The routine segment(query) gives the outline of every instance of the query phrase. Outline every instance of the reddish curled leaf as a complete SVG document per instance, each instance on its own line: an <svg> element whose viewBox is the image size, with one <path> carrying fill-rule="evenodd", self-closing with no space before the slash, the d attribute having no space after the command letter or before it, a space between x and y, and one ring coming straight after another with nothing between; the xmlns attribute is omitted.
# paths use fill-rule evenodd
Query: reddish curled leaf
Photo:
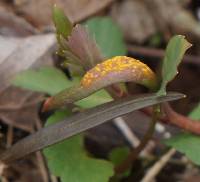
<svg viewBox="0 0 200 182"><path fill-rule="evenodd" d="M97 65L86 73L82 79L79 85L70 88L62 91L56 95L48 99L47 100L44 105L43 110L44 111L57 108L65 105L71 103L75 102L88 96L96 91L100 89L116 83L125 82L134 82L145 86L150 89L154 89L156 87L157 83L156 77L153 71L146 65L138 60L129 57L123 56L116 56L101 63Z"/></svg>
<svg viewBox="0 0 200 182"><path fill-rule="evenodd" d="M67 63L68 61L71 62L73 64L81 65L85 71L87 71L92 67L102 60L102 56L100 51L97 45L95 40L90 36L88 31L84 26L77 24L75 27L74 26L70 35L67 40L62 40L62 44L63 44L65 48L62 52L61 54L66 58L67 58Z"/></svg>

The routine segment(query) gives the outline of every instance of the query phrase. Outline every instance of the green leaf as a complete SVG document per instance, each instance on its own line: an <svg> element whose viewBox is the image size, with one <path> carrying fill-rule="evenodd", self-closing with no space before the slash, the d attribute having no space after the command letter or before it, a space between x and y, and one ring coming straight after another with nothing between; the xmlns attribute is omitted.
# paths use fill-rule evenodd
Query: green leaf
<svg viewBox="0 0 200 182"><path fill-rule="evenodd" d="M189 114L190 115L188 116L194 120L199 120L200 118L200 104L198 104L196 108Z"/></svg>
<svg viewBox="0 0 200 182"><path fill-rule="evenodd" d="M50 95L54 95L56 94L62 90L72 86L80 81L80 78L76 77L73 80L73 81L68 80L64 73L60 70L54 67L44 67L37 70L27 70L20 73L13 79L12 84L16 86L34 91L42 92L47 93Z"/></svg>
<svg viewBox="0 0 200 182"><path fill-rule="evenodd" d="M184 36L180 35L175 35L177 36L172 37L169 42L167 46L165 56L163 61L162 70L162 79L161 86L158 92L158 95L165 95L166 93L166 87L168 83L169 82L175 77L177 73L178 73L177 68L183 57L187 49L191 47L191 44L186 40Z"/></svg>
<svg viewBox="0 0 200 182"><path fill-rule="evenodd" d="M57 34L60 35L61 35L65 38L67 38L70 34L72 30L73 26L69 19L67 18L62 10L55 5L53 9L53 20L56 27Z"/></svg>
<svg viewBox="0 0 200 182"><path fill-rule="evenodd" d="M188 158L192 160L195 164L200 165L200 137L198 136L187 133L181 133L169 139L164 142L165 144L174 148L180 152L185 154Z"/></svg>
<svg viewBox="0 0 200 182"><path fill-rule="evenodd" d="M93 181L98 182L105 182L109 181L109 178L114 174L113 170L113 166L110 162L103 160L96 159L89 157L84 149L83 135L78 135L73 137L58 144L52 146L44 150L44 153L47 159L49 168L54 175L61 177L61 182L89 182ZM65 111L59 111L49 118L46 125L49 125L57 122L67 117L68 113L64 110Z"/></svg>
<svg viewBox="0 0 200 182"><path fill-rule="evenodd" d="M110 58L114 56L121 55L126 55L127 52L124 41L123 40L123 36L121 31L119 27L113 22L111 18L107 17L97 17L90 19L86 22L86 24L87 28L88 26L89 31L96 40L103 54L106 58Z"/></svg>
<svg viewBox="0 0 200 182"><path fill-rule="evenodd" d="M75 103L77 105L81 107L86 109L94 107L98 105L105 104L103 103L109 102L113 100L111 96L104 90L100 90L93 94L88 97L85 98Z"/></svg>
<svg viewBox="0 0 200 182"><path fill-rule="evenodd" d="M110 161L112 161L112 163L116 166L117 166L123 162L126 158L128 155L130 151L128 147L119 147L115 148L110 152L109 157ZM130 172L131 172L129 167L125 173L120 176L125 177L129 176Z"/></svg>
<svg viewBox="0 0 200 182"><path fill-rule="evenodd" d="M195 135L187 133L181 133L169 139L164 141L165 144L174 148L182 153L183 153L191 160L195 163L195 164L200 165L200 136ZM195 119L200 119L200 105L198 105L189 115L190 118Z"/></svg>
<svg viewBox="0 0 200 182"><path fill-rule="evenodd" d="M109 155L109 159L113 162L114 165L118 165L122 162L123 162L126 157L129 153L129 148L127 147L119 147L115 148L111 151Z"/></svg>
<svg viewBox="0 0 200 182"><path fill-rule="evenodd" d="M37 70L27 70L22 72L17 75L16 76L13 81L12 80L13 85L34 91L42 92L47 93L50 95L54 95L61 91L62 90L73 86L80 82L80 77L74 77L72 81L68 80L64 73L60 70L56 68L52 67L44 67ZM86 109L87 108L95 107L96 106L107 102L112 101L112 97L104 90L101 90L93 94L88 97L77 102L76 103L78 106Z"/></svg>

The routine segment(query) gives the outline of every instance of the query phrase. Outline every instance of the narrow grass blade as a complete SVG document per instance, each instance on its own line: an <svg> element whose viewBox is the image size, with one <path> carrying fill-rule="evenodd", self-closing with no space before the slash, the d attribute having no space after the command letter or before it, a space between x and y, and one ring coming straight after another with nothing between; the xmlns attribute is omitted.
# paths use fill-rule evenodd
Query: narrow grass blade
<svg viewBox="0 0 200 182"><path fill-rule="evenodd" d="M20 141L0 155L0 161L6 163L7 163L25 156L26 155L32 153L59 142L72 136L91 128L101 124L112 119L139 109L156 104L160 103L179 99L184 97L184 94L174 93L169 93L165 96L160 96L160 97L155 94L148 94L137 97L130 97L115 101L110 102L96 107L88 110L84 112L76 114L60 122L42 129L34 134L31 135Z"/></svg>

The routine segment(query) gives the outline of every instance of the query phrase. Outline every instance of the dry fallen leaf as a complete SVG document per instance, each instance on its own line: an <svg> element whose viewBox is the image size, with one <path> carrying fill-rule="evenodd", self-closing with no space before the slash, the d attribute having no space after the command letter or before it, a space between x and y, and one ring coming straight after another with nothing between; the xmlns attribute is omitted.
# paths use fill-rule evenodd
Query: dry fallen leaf
<svg viewBox="0 0 200 182"><path fill-rule="evenodd" d="M102 1L96 0L52 0L22 0L24 1L19 0L15 0L15 7L17 11L24 15L25 18L32 22L35 26L40 27L47 25L50 25L52 21L51 14L52 16L52 8L54 4L56 4L63 9L68 17L75 22L81 21L82 20L102 10L107 7L109 4L115 0L100 0Z"/></svg>
<svg viewBox="0 0 200 182"><path fill-rule="evenodd" d="M8 166L5 169L3 173L3 176L7 179L14 179L15 182L45 182L42 177L41 172L42 172L38 167L38 166L40 162L36 156L36 155L33 154L24 159L20 162L17 162L17 161Z"/></svg>
<svg viewBox="0 0 200 182"><path fill-rule="evenodd" d="M48 34L44 35L30 36L26 38L12 38L0 36L0 117L1 121L7 124L24 130L29 132L33 131L35 123L38 119L38 104L40 95L27 91L16 88L10 86L10 81L15 74L23 70L30 68L40 67L42 65L51 65L53 62L52 55L55 51L56 40L54 34Z"/></svg>
<svg viewBox="0 0 200 182"><path fill-rule="evenodd" d="M144 0L146 7L150 10L151 14L152 18L153 17L158 29L164 33L168 31L172 34L182 34L195 39L200 39L200 26L199 22L198 22L190 11L183 8L183 4L176 0L168 0L162 1L158 0L154 0L148 1L150 0Z"/></svg>
<svg viewBox="0 0 200 182"><path fill-rule="evenodd" d="M39 107L37 103L39 103L41 96L41 95L31 92L20 89L13 87L9 87L4 91L0 93L0 117L1 121L9 125L14 127L19 128L28 132L33 132L35 124L39 120L38 115L38 107Z"/></svg>
<svg viewBox="0 0 200 182"><path fill-rule="evenodd" d="M146 7L144 2L139 0L126 0L128 1L123 1L120 3L116 3L112 8L112 15L113 17L120 26L124 33L125 38L130 41L135 41L133 42L141 43L143 42L152 35L155 34L157 29L154 23L154 20L150 13L149 9Z"/></svg>
<svg viewBox="0 0 200 182"><path fill-rule="evenodd" d="M52 60L51 58L52 54L54 51L54 47L56 44L55 34L47 34L46 35L42 35L32 36L25 38L9 38L0 36L0 92L6 88L10 85L10 81L16 73L21 72L19 71L25 70L31 67L37 67L43 65L48 65L52 64Z"/></svg>
<svg viewBox="0 0 200 182"><path fill-rule="evenodd" d="M37 30L32 26L24 19L17 16L3 7L4 6L0 6L0 35L11 36L15 36L22 37L29 36L33 34L37 33Z"/></svg>

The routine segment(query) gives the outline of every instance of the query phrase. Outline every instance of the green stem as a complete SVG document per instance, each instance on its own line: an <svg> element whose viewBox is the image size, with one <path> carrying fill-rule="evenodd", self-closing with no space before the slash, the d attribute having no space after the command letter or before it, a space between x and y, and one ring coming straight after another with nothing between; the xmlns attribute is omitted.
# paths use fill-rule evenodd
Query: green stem
<svg viewBox="0 0 200 182"><path fill-rule="evenodd" d="M138 147L137 147L132 151L130 153L124 161L119 165L115 167L115 170L116 174L121 174L125 172L125 171L131 167L132 163L136 160L140 153L144 148L149 141L151 139L154 132L156 123L159 115L160 113L160 107L159 105L155 105L153 111L152 119L148 129L143 138Z"/></svg>

